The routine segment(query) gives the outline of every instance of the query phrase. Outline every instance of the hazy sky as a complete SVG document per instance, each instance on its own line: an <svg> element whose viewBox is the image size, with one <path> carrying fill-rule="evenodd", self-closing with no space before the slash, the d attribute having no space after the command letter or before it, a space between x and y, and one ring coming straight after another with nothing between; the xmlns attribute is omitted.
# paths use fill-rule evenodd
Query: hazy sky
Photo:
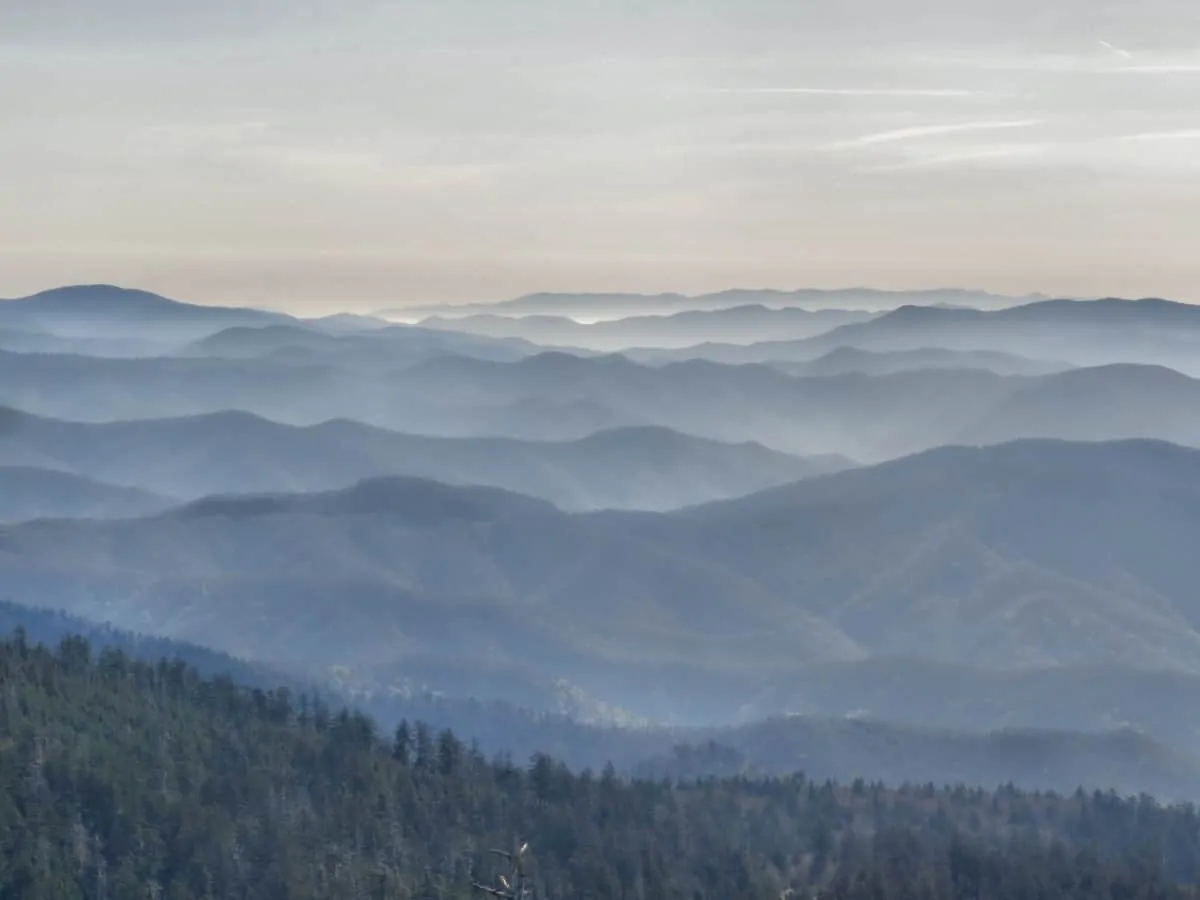
<svg viewBox="0 0 1200 900"><path fill-rule="evenodd" d="M427 301L500 299L533 290L715 290L733 286L956 286L1080 295L1160 295L1200 301L1200 2L1189 0L351 0L0 0L0 297L83 280L137 285L198 302L367 309Z"/></svg>

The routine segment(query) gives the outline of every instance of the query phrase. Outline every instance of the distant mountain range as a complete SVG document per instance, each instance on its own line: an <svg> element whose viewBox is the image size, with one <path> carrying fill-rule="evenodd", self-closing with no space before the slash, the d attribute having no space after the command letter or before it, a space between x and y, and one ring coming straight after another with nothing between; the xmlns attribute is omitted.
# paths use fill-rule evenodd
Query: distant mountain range
<svg viewBox="0 0 1200 900"><path fill-rule="evenodd" d="M505 316L544 315L590 320L607 320L646 315L660 316L690 310L719 310L756 304L772 308L836 309L876 312L910 304L998 308L1046 299L1042 294L1015 297L961 289L890 291L866 288L785 290L765 289L736 289L692 296L676 293L655 294L617 293L536 293L501 302L448 306L423 306L382 310L375 315L413 321L430 316L458 317L492 313Z"/></svg>
<svg viewBox="0 0 1200 900"><path fill-rule="evenodd" d="M741 494L851 467L852 461L835 457L797 458L753 444L730 445L693 437L658 427L629 428L562 443L495 438L438 438L399 434L341 419L301 429L242 413L218 413L196 417L97 424L51 420L9 410L0 414L0 466L22 466L28 484L0 497L0 519L38 515L122 515L162 508L166 503L146 492L191 499L213 494L319 491L347 487L363 479L389 475L417 476L456 484L497 486L547 499L568 510L615 508L663 510ZM85 479L127 487L106 489ZM38 496L47 498L44 508L37 508Z"/></svg>
<svg viewBox="0 0 1200 900"><path fill-rule="evenodd" d="M487 430L522 435L535 426L513 409L514 404L585 402L604 425L658 422L686 432L724 440L751 439L804 455L836 453L867 462L948 444L987 444L1034 436L1103 441L1144 436L1200 447L1200 382L1163 367L1121 365L1057 372L1039 377L1003 377L981 369L918 369L874 377L856 374L794 378L768 366L727 366L699 360L656 367L639 366L622 357L582 359L564 354L545 353L508 365L475 360L439 359L407 371L405 385L427 397L474 398L482 409L497 411L478 421Z"/></svg>
<svg viewBox="0 0 1200 900"><path fill-rule="evenodd" d="M230 327L274 324L291 320L289 316L255 309L202 306L173 301L152 293L106 285L78 285L49 290L27 297L0 301L0 327L31 330L65 338L92 339L116 338L122 340L182 340Z"/></svg>
<svg viewBox="0 0 1200 900"><path fill-rule="evenodd" d="M1108 299L1088 301L1053 300L991 310L956 307L907 305L864 321L838 326L809 338L768 340L747 344L720 339L687 347L657 347L650 345L622 350L632 360L656 365L698 359L730 364L773 363L809 363L834 352L850 350L863 352L915 354L934 351L967 354L998 353L1060 368L1125 363L1164 365L1192 374L1200 374L1196 351L1200 341L1200 306L1153 299L1137 300Z"/></svg>
<svg viewBox="0 0 1200 900"><path fill-rule="evenodd" d="M233 358L275 357L283 361L310 363L323 354L346 364L375 364L394 367L450 352L499 359L515 359L539 349L535 345L516 339L503 340L403 326L370 317L345 314L306 319L256 309L216 307L184 303L146 292L105 285L83 285L53 289L29 297L0 301L0 351L116 358L170 356Z"/></svg>
<svg viewBox="0 0 1200 900"><path fill-rule="evenodd" d="M668 315L652 316L641 315L589 324L558 316L534 316L514 317L495 314L481 314L462 317L429 317L418 322L421 327L495 337L521 338L544 345L588 348L593 350L612 351L641 346L681 348L712 340L743 344L769 340L798 339L816 336L841 325L869 320L869 312L833 309L810 311L798 308L776 309L757 304L713 310L689 310Z"/></svg>
<svg viewBox="0 0 1200 900"><path fill-rule="evenodd" d="M205 307L103 285L69 287L0 303L0 631L20 623L41 637L83 631L106 645L183 656L256 685L316 686L337 703L349 697L388 723L419 716L522 758L539 749L597 769L607 761L653 776L805 771L816 777L1020 784L1069 790L1078 785L1200 797L1200 608L1194 554L1200 535L1200 326L1200 307L1162 301L1014 299L965 291L731 291L706 296L536 295L496 305L438 310L419 326L345 313L310 320L262 310Z"/></svg>
<svg viewBox="0 0 1200 900"><path fill-rule="evenodd" d="M1119 362L1159 364L1198 374L1197 352L1200 348L1200 306L1155 299L1137 300L1104 299L1092 301L1053 300L993 311L906 306L869 321L842 326L805 342L806 353L823 352L842 347L879 351L915 350L932 346L959 351L993 350L1090 366Z"/></svg>
<svg viewBox="0 0 1200 900"><path fill-rule="evenodd" d="M436 655L456 661L467 683L472 660L535 667L547 682L565 678L588 694L649 718L721 718L820 663L909 656L946 663L1004 668L1097 665L1200 673L1200 616L1190 551L1200 536L1200 452L1151 441L1090 444L1026 441L985 449L947 448L878 466L815 478L741 499L665 514L627 513L565 514L540 501L491 489L455 487L405 479L376 480L334 493L210 499L150 518L110 522L41 522L9 527L0 538L0 576L14 598L212 646L246 657L326 671L333 666L380 667ZM492 674L469 686L477 697L504 694Z"/></svg>
<svg viewBox="0 0 1200 900"><path fill-rule="evenodd" d="M815 359L803 361L765 360L767 364L798 377L825 377L858 374L877 377L907 372L934 369L975 369L1008 376L1036 376L1053 374L1073 368L1070 364L1035 359L996 351L955 351L932 347L905 351L875 352L849 347L838 347ZM763 344L763 356L769 355Z"/></svg>
<svg viewBox="0 0 1200 900"><path fill-rule="evenodd" d="M500 361L513 361L540 351L536 344L516 338L493 338L420 327L385 325L367 330L335 331L319 330L307 324L288 324L264 326L242 326L225 329L177 349L173 355L188 358L235 359L260 359L299 364L335 365L353 369L368 368L386 371L449 354Z"/></svg>
<svg viewBox="0 0 1200 900"><path fill-rule="evenodd" d="M562 352L538 353L510 361L439 355L396 369L350 364L326 354L305 362L270 357L113 359L0 352L0 403L44 417L96 422L192 416L235 409L297 426L345 418L401 432L452 437L505 437L533 440L573 441L604 430L655 426L727 443L755 442L799 457L838 455L869 463L947 444L986 444L1028 437L1104 440L1144 437L1200 446L1200 382L1160 366L1126 364L1077 369L1040 376L1003 376L978 368L925 368L874 376L856 374L795 378L773 365L732 366L699 360L656 366L635 363L623 356L582 357Z"/></svg>

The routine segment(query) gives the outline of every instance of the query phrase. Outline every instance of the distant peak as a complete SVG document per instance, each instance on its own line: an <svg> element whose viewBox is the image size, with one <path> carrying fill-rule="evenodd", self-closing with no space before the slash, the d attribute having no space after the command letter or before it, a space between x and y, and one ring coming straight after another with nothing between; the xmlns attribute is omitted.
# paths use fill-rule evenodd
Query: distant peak
<svg viewBox="0 0 1200 900"><path fill-rule="evenodd" d="M555 514L558 509L546 501L492 487L451 485L429 479L405 476L384 476L364 480L346 489L314 493L282 493L251 495L219 495L195 501L168 514L178 518L196 518L219 517L242 519L264 516L302 514L324 516L387 515L428 522L453 520L469 522L485 522L510 516Z"/></svg>
<svg viewBox="0 0 1200 900"><path fill-rule="evenodd" d="M918 319L927 319L949 315L984 315L982 311L967 307L961 307L937 305L905 304L898 307L890 313L885 314L884 318L913 320Z"/></svg>
<svg viewBox="0 0 1200 900"><path fill-rule="evenodd" d="M614 353L585 357L564 351L556 350L549 350L524 357L519 361L518 365L533 367L553 367L603 365L611 367L632 368L638 367L637 363L620 353Z"/></svg>
<svg viewBox="0 0 1200 900"><path fill-rule="evenodd" d="M614 445L627 448L630 442L653 442L659 445L671 447L692 443L714 443L702 438L687 435L665 426L664 425L631 425L601 430L574 441L579 445L608 447Z"/></svg>
<svg viewBox="0 0 1200 900"><path fill-rule="evenodd" d="M58 300L62 301L84 303L127 302L131 301L160 304L174 304L178 302L147 291L108 284L80 284L52 288L21 299L30 302Z"/></svg>

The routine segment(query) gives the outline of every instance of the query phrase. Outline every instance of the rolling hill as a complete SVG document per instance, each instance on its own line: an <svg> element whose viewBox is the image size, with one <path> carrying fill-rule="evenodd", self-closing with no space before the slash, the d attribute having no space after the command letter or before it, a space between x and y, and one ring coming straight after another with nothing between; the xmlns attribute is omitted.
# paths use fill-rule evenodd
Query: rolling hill
<svg viewBox="0 0 1200 900"><path fill-rule="evenodd" d="M941 435L959 430L985 410L1023 385L1021 380L1004 378L985 371L917 371L877 379L856 375L827 378L795 378L765 365L729 366L697 359L658 367L636 364L621 354L584 358L561 352L545 352L508 364L447 357L408 369L398 381L423 397L442 397L446 408L476 409L489 430L507 428L513 437L527 424L525 417L511 415L513 405L588 404L607 424L656 424L714 439L739 442L751 439L799 455L837 454L864 460L884 458L937 444Z"/></svg>
<svg viewBox="0 0 1200 900"><path fill-rule="evenodd" d="M386 352L380 364L363 365L319 350L293 357L109 359L0 352L0 403L46 417L94 422L175 417L238 410L298 426L345 418L395 431L447 437L505 437L536 440L574 440L604 429L656 426L726 443L754 442L797 456L838 455L865 462L880 461L950 443L985 443L1029 437L1112 439L1142 437L1194 444L1200 416L1194 381L1156 367L1134 366L1098 367L1038 376L1003 376L981 369L925 369L875 376L856 374L798 378L767 365L726 365L700 359L657 366L639 364L622 355L580 356L564 352L541 352L510 361L451 355L390 367Z"/></svg>
<svg viewBox="0 0 1200 900"><path fill-rule="evenodd" d="M60 470L0 464L0 524L40 518L126 518L157 512L179 503L178 499L154 494L137 488L112 486ZM0 446L5 441L0 435Z"/></svg>
<svg viewBox="0 0 1200 900"><path fill-rule="evenodd" d="M1190 446L1200 446L1200 382L1163 366L1119 364L1061 372L1021 387L951 438L955 442L975 444L999 443L1019 437L1099 441L1129 438L1152 437Z"/></svg>
<svg viewBox="0 0 1200 900"><path fill-rule="evenodd" d="M363 479L389 475L417 476L455 484L495 486L544 498L570 510L617 508L660 510L736 496L854 465L838 457L798 458L752 444L724 444L650 426L598 433L579 440L553 443L497 438L439 438L399 434L341 419L303 428L280 424L245 413L220 413L196 417L97 424L46 419L9 410L3 416L0 431L0 464L48 467L92 479L189 499L214 494L318 491L347 487Z"/></svg>
<svg viewBox="0 0 1200 900"><path fill-rule="evenodd" d="M400 666L409 657L458 659L469 682L470 660L531 665L549 682L562 677L588 694L650 718L697 720L724 715L815 664L901 656L990 668L1100 665L1200 673L1200 607L1194 599L1194 548L1200 527L1200 452L1146 441L1094 444L1024 441L984 449L952 448L808 480L744 498L667 513L566 514L540 501L496 491L390 478L327 494L213 499L150 518L117 522L41 522L12 527L0 538L0 574L14 598L199 642L250 658L309 666ZM470 692L502 697L503 685L481 677Z"/></svg>

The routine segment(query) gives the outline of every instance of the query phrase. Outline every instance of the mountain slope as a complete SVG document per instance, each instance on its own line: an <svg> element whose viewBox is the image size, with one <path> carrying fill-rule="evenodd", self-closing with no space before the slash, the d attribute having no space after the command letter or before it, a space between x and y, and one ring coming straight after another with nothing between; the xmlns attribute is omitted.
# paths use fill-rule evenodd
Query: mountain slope
<svg viewBox="0 0 1200 900"><path fill-rule="evenodd" d="M478 740L486 753L508 753L518 760L550 751L573 767L600 769L610 762L621 772L680 777L791 774L800 769L816 780L834 778L848 782L860 776L889 783L958 783L986 786L1008 783L1070 792L1080 785L1131 793L1151 792L1160 798L1187 797L1200 790L1200 771L1194 758L1126 730L1090 734L1034 729L973 732L917 728L880 721L791 716L731 728L685 729L654 727L621 728L590 726L562 716L533 713L503 704L405 691L364 689L339 675L340 685L301 680L287 673L188 644L115 630L58 613L0 602L0 641L21 629L29 642L53 646L81 635L96 652L118 650L143 662L182 661L205 677L230 677L241 686L268 690L281 688L322 697L334 706L350 702L373 715L389 732L403 719L452 729L466 739Z"/></svg>
<svg viewBox="0 0 1200 900"><path fill-rule="evenodd" d="M6 676L4 779L0 780L0 828L6 837L0 870L0 896L41 898L128 897L150 893L178 900L201 898L348 900L366 897L468 897L474 883L495 879L486 848L513 846L539 896L773 899L786 894L866 900L888 891L917 900L940 900L949 896L1032 897L1049 894L1069 900L1142 897L1190 899L1200 868L1194 807L1080 792L1069 796L1024 793L1011 786L995 790L823 783L800 773L783 778L628 782L613 771L576 773L543 752L524 764L486 757L455 734L412 723L385 735L369 717L284 691L249 690L224 679L203 679L183 664L147 664L110 651L97 659L85 641L71 640L53 652L15 639L0 643L0 669ZM1195 774L1152 768L1139 774L1138 787L1151 788L1155 774L1185 797L1196 791Z"/></svg>
<svg viewBox="0 0 1200 900"><path fill-rule="evenodd" d="M670 717L682 692L698 688L697 675L737 694L735 674L798 659L845 659L862 654L853 641L801 609L791 608L720 565L647 543L630 526L649 514L566 515L540 502L502 492L391 478L326 495L213 498L152 519L106 523L45 522L19 526L0 536L0 574L14 599L212 646L239 656L326 671L336 665L367 667L435 653L443 659L505 661L533 664L548 679L563 677L594 695L612 700L639 694L637 714ZM656 699L655 687L671 689Z"/></svg>
<svg viewBox="0 0 1200 900"><path fill-rule="evenodd" d="M1103 660L1155 667L1173 664L1195 670L1199 609L1187 586L1194 574L1187 549L1200 523L1200 452L1148 441L1081 444L1047 441L1022 441L985 449L949 448L684 513L691 544L709 557L727 560L738 572L753 572L774 591L815 592L809 607L880 653L1008 664Z"/></svg>
<svg viewBox="0 0 1200 900"><path fill-rule="evenodd" d="M1200 754L1200 675L1188 672L1126 668L1110 665L1055 666L1004 670L933 662L914 657L901 659L879 657L863 661L808 667L770 686L739 711L746 722L784 712L808 716L865 717L895 721L930 728L978 732L998 731L1016 727L1098 732L1121 728L1134 729L1169 745Z"/></svg>
<svg viewBox="0 0 1200 900"><path fill-rule="evenodd" d="M1019 438L1057 438L1081 441L1097 441L1151 437L1191 446L1200 446L1200 382L1169 368L1126 364L1074 370L1053 375L1028 384L1001 401L953 437L955 442L975 444L999 443Z"/></svg>
<svg viewBox="0 0 1200 900"><path fill-rule="evenodd" d="M1032 789L1071 792L1072 785L1114 790L1122 795L1144 789L1159 797L1183 800L1191 796L1200 768L1195 758L1128 730L1094 734L1019 729L971 734L899 726L885 722L785 717L735 729L718 730L703 736L717 745L735 752L731 755L709 751L711 762L705 759L704 748L646 762L636 771L648 777L735 776L742 770L777 775L797 771L845 782L855 779L855 772L870 772L890 784L953 784L994 786L1009 783Z"/></svg>
<svg viewBox="0 0 1200 900"><path fill-rule="evenodd" d="M63 337L96 338L100 337L143 338L166 340L185 340L237 325L264 325L292 320L286 315L245 308L209 307L178 302L148 292L107 285L77 285L52 289L27 297L0 301L0 325L21 328L31 328Z"/></svg>
<svg viewBox="0 0 1200 900"><path fill-rule="evenodd" d="M1200 673L1200 606L1195 599L1194 547L1200 539L1200 452L1150 441L1095 444L1025 441L986 449L948 448L870 468L823 476L741 499L663 514L629 513L565 514L546 504L509 494L392 478L325 495L217 499L148 519L99 523L45 522L11 527L0 539L0 573L14 598L202 643L239 655L325 669L333 665L403 668L405 658L459 660L471 692L494 697L503 685L470 679L471 660L533 667L548 682L562 677L589 694L645 717L697 722L732 710L817 663L900 656L999 668L1091 664Z"/></svg>
<svg viewBox="0 0 1200 900"><path fill-rule="evenodd" d="M138 516L160 511L178 503L177 499L163 496L135 488L113 486L61 471L32 467L0 465L0 522L13 522L38 518L118 518Z"/></svg>
<svg viewBox="0 0 1200 900"><path fill-rule="evenodd" d="M1195 364L1195 352L1200 343L1200 306L1155 299L1132 300L1110 299L1088 301L1053 300L992 311L905 306L870 321L845 325L801 343L811 355L846 346L875 351L904 351L933 346L960 351L991 350L1064 361L1081 366L1095 366L1121 362L1165 365L1193 374L1200 373Z"/></svg>
<svg viewBox="0 0 1200 900"><path fill-rule="evenodd" d="M329 490L382 475L410 475L459 484L492 485L544 498L570 509L618 508L665 509L734 496L850 467L850 461L834 458L801 459L751 444L731 445L696 438L661 428L622 429L560 443L481 438L436 438L399 434L343 420L299 429L239 412L187 418L97 424L60 421L9 412L0 433L0 464L51 466L94 479L187 498L219 493Z"/></svg>

